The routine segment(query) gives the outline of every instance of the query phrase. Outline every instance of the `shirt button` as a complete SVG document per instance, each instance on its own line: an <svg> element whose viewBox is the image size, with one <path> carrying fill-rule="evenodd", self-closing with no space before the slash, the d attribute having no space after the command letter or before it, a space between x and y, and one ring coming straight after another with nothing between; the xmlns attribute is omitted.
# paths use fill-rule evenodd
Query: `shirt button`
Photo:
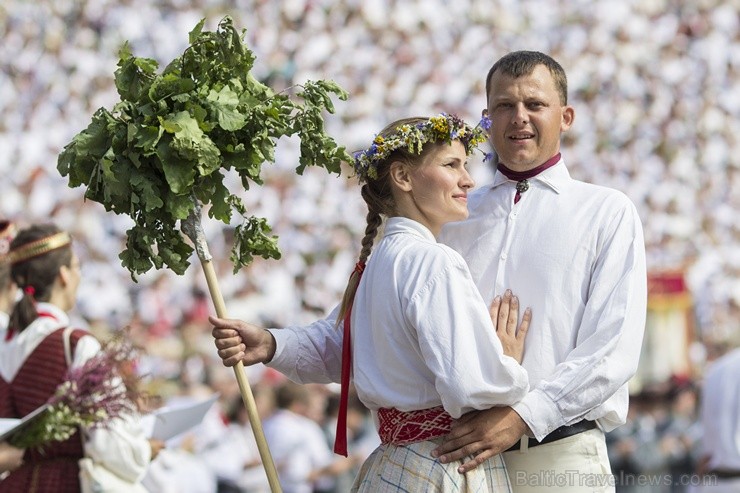
<svg viewBox="0 0 740 493"><path fill-rule="evenodd" d="M501 258L502 260L506 260L507 258L507 253L505 252L501 254Z"/></svg>

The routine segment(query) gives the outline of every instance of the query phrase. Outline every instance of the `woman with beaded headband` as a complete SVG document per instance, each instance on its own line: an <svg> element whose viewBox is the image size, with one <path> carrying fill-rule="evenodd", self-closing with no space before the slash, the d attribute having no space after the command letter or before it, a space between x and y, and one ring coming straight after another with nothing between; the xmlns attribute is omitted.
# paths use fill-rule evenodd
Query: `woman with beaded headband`
<svg viewBox="0 0 740 493"><path fill-rule="evenodd" d="M7 341L0 346L0 418L22 418L44 404L64 379L69 368L79 368L102 349L97 339L85 330L69 328L70 322L67 312L74 307L81 275L79 261L71 247L72 240L69 234L53 225L35 225L20 231L10 244L10 249L5 259L10 265L12 278L23 294L11 313ZM84 442L79 431L66 440L46 444L42 450L34 448L25 450L22 465L0 482L0 492L80 492L78 461L86 454L117 462L122 471L144 473L152 452L149 443L142 434L140 439L123 435L120 427L94 430ZM96 446L89 445L94 440Z"/></svg>
<svg viewBox="0 0 740 493"><path fill-rule="evenodd" d="M371 410L383 443L367 458L356 479L353 491L369 492L388 491L510 491L510 483L501 456L495 456L464 476L456 472L460 464L442 464L432 456L432 451L450 430L451 421L469 411L516 403L528 390L527 374L520 365L524 339L531 315L528 309L517 331L518 303L511 295L496 298L489 310L478 291L462 256L434 239L444 224L467 218L467 194L474 184L467 170L467 158L486 137L481 127L472 128L455 116L442 114L429 118L409 118L393 122L380 132L367 150L357 153L354 165L369 212L359 260L349 281L336 321L344 321L340 407L335 452L346 456L345 406L351 373L359 399ZM212 318L217 347L225 364L234 364L229 358L244 347L237 323ZM382 225L383 237L373 250L373 243Z"/></svg>

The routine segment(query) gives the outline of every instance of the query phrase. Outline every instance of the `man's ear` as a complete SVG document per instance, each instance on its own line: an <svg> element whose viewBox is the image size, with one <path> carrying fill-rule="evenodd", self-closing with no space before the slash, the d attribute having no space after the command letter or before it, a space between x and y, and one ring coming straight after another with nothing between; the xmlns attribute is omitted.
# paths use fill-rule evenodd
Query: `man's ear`
<svg viewBox="0 0 740 493"><path fill-rule="evenodd" d="M567 131L573 124L575 117L575 109L571 106L565 106L562 111L561 132Z"/></svg>
<svg viewBox="0 0 740 493"><path fill-rule="evenodd" d="M408 192L412 190L411 178L406 165L399 161L395 161L390 165L390 169L389 173L391 181L399 190Z"/></svg>

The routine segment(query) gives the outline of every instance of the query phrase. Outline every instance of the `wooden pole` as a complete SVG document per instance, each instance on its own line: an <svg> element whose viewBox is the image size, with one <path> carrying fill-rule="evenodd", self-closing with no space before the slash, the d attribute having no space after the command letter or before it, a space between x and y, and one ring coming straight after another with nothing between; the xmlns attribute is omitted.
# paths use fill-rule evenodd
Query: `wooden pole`
<svg viewBox="0 0 740 493"><path fill-rule="evenodd" d="M233 367L236 376L243 401L247 411L251 427L254 434L260 455L272 493L282 493L276 469L266 441L252 391L242 362L241 361ZM214 268L211 260L205 260L201 259L201 263L215 308L216 314L219 318L227 318L225 304L218 283Z"/></svg>
<svg viewBox="0 0 740 493"><path fill-rule="evenodd" d="M187 218L181 222L181 228L183 233L190 238L200 261L206 278L208 288L214 305L217 317L222 318L227 318L225 305L219 285L206 239L200 222L201 204L193 194L193 201L194 207ZM282 493L277 473L263 430L252 391L247 378L243 363L241 361L233 367L243 401L246 408L251 426L272 493Z"/></svg>

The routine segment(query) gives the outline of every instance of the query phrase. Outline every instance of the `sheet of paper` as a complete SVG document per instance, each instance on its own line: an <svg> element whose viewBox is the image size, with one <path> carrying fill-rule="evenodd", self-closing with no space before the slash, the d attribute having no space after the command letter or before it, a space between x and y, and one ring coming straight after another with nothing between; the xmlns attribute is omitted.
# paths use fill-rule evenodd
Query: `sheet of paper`
<svg viewBox="0 0 740 493"><path fill-rule="evenodd" d="M144 417L142 424L145 430L149 431L148 437L165 441L170 439L196 426L201 423L205 415L219 396L217 392L207 399L199 402L180 403L173 405L163 407Z"/></svg>
<svg viewBox="0 0 740 493"><path fill-rule="evenodd" d="M11 430L21 423L21 419L5 418L0 418L0 436L3 436L7 431Z"/></svg>
<svg viewBox="0 0 740 493"><path fill-rule="evenodd" d="M22 418L23 419L18 419L6 418L0 419L0 441L5 441L11 437L14 434L20 431L36 417L46 410L50 405L45 404Z"/></svg>

